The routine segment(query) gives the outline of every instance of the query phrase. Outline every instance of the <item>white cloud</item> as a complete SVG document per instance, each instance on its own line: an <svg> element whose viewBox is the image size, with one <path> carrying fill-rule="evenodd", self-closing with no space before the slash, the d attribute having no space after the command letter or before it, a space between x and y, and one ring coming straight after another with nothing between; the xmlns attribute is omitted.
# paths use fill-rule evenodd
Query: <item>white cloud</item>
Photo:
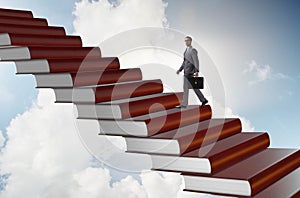
<svg viewBox="0 0 300 198"><path fill-rule="evenodd" d="M282 73L274 73L270 65L258 65L255 60L253 60L247 64L247 68L243 70L243 73L248 75L251 74L254 76L254 80L249 81L248 83L249 85L253 85L257 83L271 79L285 79L290 78L290 77Z"/></svg>
<svg viewBox="0 0 300 198"><path fill-rule="evenodd" d="M130 176L127 177L118 182L114 183L110 188L111 177L108 169L92 168L88 168L75 174L73 178L74 181L73 186L70 191L70 197L75 198L87 197L91 198L95 198L99 197L104 198L109 198L113 197L117 198L126 197L137 197L146 198L147 196L145 192L143 187L134 179Z"/></svg>
<svg viewBox="0 0 300 198"><path fill-rule="evenodd" d="M162 0L141 1L135 0L119 0L118 6L114 6L107 1L108 0L94 1L83 0L75 3L75 10L73 13L76 17L73 23L74 27L74 34L78 34L82 36L83 42L86 45L95 45L115 34L131 29L149 26L154 27L168 27L168 22L166 18L165 9L167 7L167 3Z"/></svg>
<svg viewBox="0 0 300 198"><path fill-rule="evenodd" d="M83 171L75 175L74 176L75 181L74 185L78 186L75 191L72 191L72 197L77 198L85 196L92 198L100 197L103 198L112 198L110 197L119 198L125 197L148 198L193 198L208 197L208 195L203 194L199 193L185 192L182 191L183 187L182 178L179 174L175 173L161 172L142 172L140 176L141 176L141 184L136 180L129 176L119 181L114 183L110 186L109 184L111 180L110 174L108 169L88 168ZM99 181L98 183L94 181Z"/></svg>
<svg viewBox="0 0 300 198"><path fill-rule="evenodd" d="M235 112L234 111L233 109L227 106L224 107L225 104L220 104L220 102L216 101L211 97L208 97L209 103L211 105L212 111L212 118L238 118L241 120L242 126L242 131L247 132L251 132L255 131L255 128L248 119L242 116Z"/></svg>
<svg viewBox="0 0 300 198"><path fill-rule="evenodd" d="M5 139L1 130L0 131L0 148L4 146Z"/></svg>
<svg viewBox="0 0 300 198"><path fill-rule="evenodd" d="M196 193L182 192L182 178L177 173L159 172L141 172L141 184L130 175L123 179L119 181L114 183L110 186L111 177L108 169L88 168L74 175L74 188L71 189L71 198L80 198L84 196L91 198L112 198L110 197L119 198L127 197L146 198L193 198L208 197L207 195Z"/></svg>
<svg viewBox="0 0 300 198"><path fill-rule="evenodd" d="M251 132L255 131L254 125L253 127L251 123L247 118L246 118L242 116L241 116L238 114L234 113L232 109L228 107L226 107L225 110L225 117L235 117L240 119L242 124L242 131L245 132Z"/></svg>
<svg viewBox="0 0 300 198"><path fill-rule="evenodd" d="M145 173L141 175L142 180L143 184L146 188L146 190L150 196L148 197L150 198L163 197L176 197L176 193L177 194L179 189L173 187L175 186L177 187L181 185L182 182L180 177L176 174L172 173L164 173L164 171L161 175L158 173L153 172L155 173L149 172L151 173ZM164 189L168 189L169 190L164 190Z"/></svg>
<svg viewBox="0 0 300 198"><path fill-rule="evenodd" d="M13 174L9 178L7 188L3 193L3 197L32 197L41 196L45 194L48 195L55 192L64 194L65 188L61 183L64 181L68 184L67 180L73 173L82 169L88 166L91 157L88 152L84 149L76 133L76 128L74 127L73 112L72 106L68 105L58 105L53 104L54 100L54 94L48 90L39 91L38 99L29 110L13 119L7 129L8 140L6 146L2 149L2 153L0 157L1 169L1 174L9 173Z"/></svg>

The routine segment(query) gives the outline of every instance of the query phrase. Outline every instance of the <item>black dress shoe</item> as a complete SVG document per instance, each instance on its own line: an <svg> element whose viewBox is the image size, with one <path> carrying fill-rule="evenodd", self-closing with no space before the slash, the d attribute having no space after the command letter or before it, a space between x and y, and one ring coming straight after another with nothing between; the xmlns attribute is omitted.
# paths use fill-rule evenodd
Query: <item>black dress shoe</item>
<svg viewBox="0 0 300 198"><path fill-rule="evenodd" d="M208 100L205 100L204 103L203 101L201 106L203 106L208 103Z"/></svg>
<svg viewBox="0 0 300 198"><path fill-rule="evenodd" d="M178 108L186 108L188 106L180 105L178 105L174 107Z"/></svg>

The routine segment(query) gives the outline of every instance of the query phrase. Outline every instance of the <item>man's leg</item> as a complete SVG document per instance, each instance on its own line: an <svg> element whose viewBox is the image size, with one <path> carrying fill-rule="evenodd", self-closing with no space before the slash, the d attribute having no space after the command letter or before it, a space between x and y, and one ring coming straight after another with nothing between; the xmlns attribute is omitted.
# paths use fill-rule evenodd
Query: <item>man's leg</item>
<svg viewBox="0 0 300 198"><path fill-rule="evenodd" d="M183 99L181 103L181 105L186 106L188 105L188 98L189 92L188 85L188 81L186 77L187 76L183 76L183 91L184 89Z"/></svg>
<svg viewBox="0 0 300 198"><path fill-rule="evenodd" d="M193 89L195 92L200 101L202 102L206 101L206 99L202 93L199 89Z"/></svg>

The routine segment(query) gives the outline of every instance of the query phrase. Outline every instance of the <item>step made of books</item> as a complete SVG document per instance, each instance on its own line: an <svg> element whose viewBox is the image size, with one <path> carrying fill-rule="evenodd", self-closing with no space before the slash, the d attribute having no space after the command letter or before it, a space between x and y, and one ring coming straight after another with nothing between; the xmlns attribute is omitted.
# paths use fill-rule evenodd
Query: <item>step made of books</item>
<svg viewBox="0 0 300 198"><path fill-rule="evenodd" d="M123 99L104 102L93 104L75 104L78 112L78 118L94 118L111 119L114 123L118 119L123 119L143 115L154 112L161 111L173 108L181 103L183 95L183 92L173 92L169 93L165 93L151 94L143 96L136 97ZM94 122L98 122L96 119ZM108 124L112 127L113 125ZM109 133L108 131L105 132Z"/></svg>
<svg viewBox="0 0 300 198"><path fill-rule="evenodd" d="M235 164L230 167L212 175L206 175L199 173L182 173L185 183L186 190L202 192L211 192L216 194L225 195L223 194L234 196L252 196L265 189L288 174L300 167L300 150L294 149L267 148L262 151L240 162Z"/></svg>
<svg viewBox="0 0 300 198"><path fill-rule="evenodd" d="M100 58L101 56L101 52L99 47L47 47L43 46L33 47L28 47L23 46L19 47L6 47L0 48L0 59L5 61L22 60L32 59L51 58L80 58L93 57Z"/></svg>
<svg viewBox="0 0 300 198"><path fill-rule="evenodd" d="M170 157L178 157L175 155L181 155L188 152L195 150L202 146L208 145L220 140L234 135L240 133L242 128L240 119L236 118L227 118L223 119L211 118L211 112L210 108L205 108L199 113L204 115L203 119L199 122L194 122L194 123L178 127L168 131L148 137L145 135L148 138L124 137L127 144L127 152L134 152L158 154L167 154L172 156Z"/></svg>
<svg viewBox="0 0 300 198"><path fill-rule="evenodd" d="M56 102L66 102L79 104L80 103L98 103L115 100L121 99L132 98L151 94L162 93L163 91L163 87L162 83L160 79L150 80L141 80L129 78L130 81L125 81L126 79L119 79L126 77L123 75L118 79L117 77L115 83L111 83L107 84L103 83L103 78L101 75L101 80L95 79L99 85L95 86L90 86L74 88L56 88L54 89L56 96ZM136 77L139 75L132 75L132 77ZM108 74L104 76L113 76ZM109 79L107 80L113 80L113 78ZM114 74L118 72L114 71ZM96 84L91 82L90 84ZM135 70L139 70L138 68Z"/></svg>
<svg viewBox="0 0 300 198"><path fill-rule="evenodd" d="M267 133L242 132L221 140L217 140L213 143L206 146L199 146L199 148L183 154L179 155L151 155L153 164L152 167L157 170L163 170L181 172L190 172L203 173L214 174L228 167L261 151L266 148L270 145L269 137Z"/></svg>
<svg viewBox="0 0 300 198"><path fill-rule="evenodd" d="M132 69L109 70L103 70L83 72L60 73L42 74L34 74L35 80L36 78L37 88L68 88L71 90L76 87L91 86L96 85L111 84L124 82L139 81L143 79L141 73L140 68L130 68ZM87 90L86 88L81 90Z"/></svg>
<svg viewBox="0 0 300 198"><path fill-rule="evenodd" d="M116 70L120 69L120 65L118 57L86 57L82 58L76 58L44 59L17 60L14 61L16 66L17 74L39 74L60 73L71 73L82 72L93 71L112 70ZM141 72L139 75L141 76Z"/></svg>
<svg viewBox="0 0 300 198"><path fill-rule="evenodd" d="M4 16L0 15L0 24L17 25L25 25L40 26L40 27L44 26L48 26L48 23L46 19L42 18L28 18L12 16Z"/></svg>
<svg viewBox="0 0 300 198"><path fill-rule="evenodd" d="M35 25L19 25L3 23L0 23L0 33L9 33L20 34L39 35L49 35L66 36L66 33L64 28L63 27L51 26L42 26L42 27Z"/></svg>
<svg viewBox="0 0 300 198"><path fill-rule="evenodd" d="M4 33L0 33L0 46L31 46L62 47L82 47L82 44L81 37L77 36L53 35L42 35L24 34Z"/></svg>
<svg viewBox="0 0 300 198"><path fill-rule="evenodd" d="M9 16L20 17L29 18L33 18L33 16L32 11L24 10L9 9L7 8L0 8L0 16Z"/></svg>

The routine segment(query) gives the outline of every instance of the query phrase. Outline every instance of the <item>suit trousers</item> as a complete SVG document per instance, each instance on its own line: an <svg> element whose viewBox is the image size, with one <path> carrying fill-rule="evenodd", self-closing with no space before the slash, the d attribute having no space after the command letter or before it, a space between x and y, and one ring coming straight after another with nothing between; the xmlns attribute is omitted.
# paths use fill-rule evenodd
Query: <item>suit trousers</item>
<svg viewBox="0 0 300 198"><path fill-rule="evenodd" d="M183 91L184 89L183 99L181 103L181 105L186 106L188 105L188 99L189 91L189 87L188 89L189 82L187 78L188 77L193 77L193 75L189 76L185 76L184 74L183 79ZM202 93L199 89L193 89L197 96L201 102L204 102L206 99Z"/></svg>

